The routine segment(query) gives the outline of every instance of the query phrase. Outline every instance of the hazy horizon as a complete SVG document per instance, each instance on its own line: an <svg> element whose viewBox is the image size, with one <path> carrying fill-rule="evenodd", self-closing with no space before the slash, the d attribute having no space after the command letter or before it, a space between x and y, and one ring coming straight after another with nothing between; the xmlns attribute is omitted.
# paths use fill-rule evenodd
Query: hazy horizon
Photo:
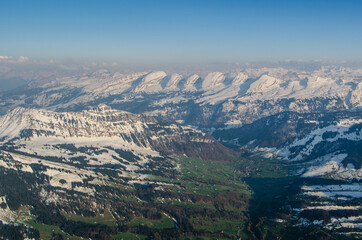
<svg viewBox="0 0 362 240"><path fill-rule="evenodd" d="M0 59L26 57L20 60L32 59L42 61L105 62L115 62L137 66L168 65L197 65L201 64L270 61L282 61L289 59L308 61L318 60L325 61L362 61L362 49L359 45L362 41L362 2L353 0L341 1L336 0L332 1L268 1L264 0L252 1L136 1L5 1L0 2L0 26L2 30L0 41Z"/></svg>
<svg viewBox="0 0 362 240"><path fill-rule="evenodd" d="M311 61L295 60L273 61L237 62L221 62L189 63L181 65L169 63L170 64L140 64L116 62L86 62L71 60L36 60L22 56L17 58L11 57L0 56L0 92L11 90L20 87L25 87L30 83L36 84L50 82L58 78L94 72L100 70L107 70L113 73L118 72L123 73L164 71L169 74L177 73L187 76L194 74L198 74L204 77L211 72L221 72L228 73L244 71L253 68L263 68L267 69L278 68L283 68L291 70L297 70L312 71L320 69L323 67L333 67L362 68L362 61L323 61L317 60Z"/></svg>

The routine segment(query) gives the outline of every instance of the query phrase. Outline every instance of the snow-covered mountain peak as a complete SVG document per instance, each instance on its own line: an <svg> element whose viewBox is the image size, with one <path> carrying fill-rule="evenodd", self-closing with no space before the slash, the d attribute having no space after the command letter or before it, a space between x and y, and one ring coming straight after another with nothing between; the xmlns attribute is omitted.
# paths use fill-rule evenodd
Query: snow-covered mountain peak
<svg viewBox="0 0 362 240"><path fill-rule="evenodd" d="M281 86L279 86L282 81L281 80L271 76L267 75L262 75L260 78L253 83L251 85L248 91L248 93L263 92L267 92L280 87Z"/></svg>
<svg viewBox="0 0 362 240"><path fill-rule="evenodd" d="M199 75L195 74L194 74L189 77L188 78L184 86L184 91L196 91L196 87L194 85L196 82L200 77Z"/></svg>
<svg viewBox="0 0 362 240"><path fill-rule="evenodd" d="M360 82L356 87L352 94L351 98L351 102L354 106L358 107L362 107L362 82Z"/></svg>
<svg viewBox="0 0 362 240"><path fill-rule="evenodd" d="M144 77L139 85L135 88L135 92L155 92L162 91L161 82L167 75L164 71L156 71L158 72L153 72L148 74Z"/></svg>
<svg viewBox="0 0 362 240"><path fill-rule="evenodd" d="M205 78L202 83L202 89L204 90L208 90L210 89L224 87L223 81L224 83L225 78L224 74L220 72L211 72L213 73L209 73Z"/></svg>
<svg viewBox="0 0 362 240"><path fill-rule="evenodd" d="M133 83L138 79L147 74L147 72L139 72L137 73L132 73L124 75L115 73L111 81L103 82L102 81L100 86L96 87L94 87L98 85L93 85L91 84L86 86L85 91L93 93L93 94L96 93L108 95L120 94L127 90L131 88Z"/></svg>
<svg viewBox="0 0 362 240"><path fill-rule="evenodd" d="M238 88L241 84L245 83L245 82L248 78L248 77L245 73L241 72L240 72L238 73L237 73L232 82L232 86L238 86Z"/></svg>
<svg viewBox="0 0 362 240"><path fill-rule="evenodd" d="M18 136L21 130L31 125L31 121L33 118L33 116L39 116L36 111L19 107L18 107L8 113L0 118L0 138L13 138Z"/></svg>
<svg viewBox="0 0 362 240"><path fill-rule="evenodd" d="M167 74L163 71L158 71L150 73L143 78L143 81L146 82L155 82L155 81L157 82L158 80L163 78L167 76Z"/></svg>
<svg viewBox="0 0 362 240"><path fill-rule="evenodd" d="M179 82L183 79L183 76L179 74L175 73L176 74L172 74L170 79L167 84L165 88L165 90L172 90L176 91L177 90L181 90L178 87Z"/></svg>

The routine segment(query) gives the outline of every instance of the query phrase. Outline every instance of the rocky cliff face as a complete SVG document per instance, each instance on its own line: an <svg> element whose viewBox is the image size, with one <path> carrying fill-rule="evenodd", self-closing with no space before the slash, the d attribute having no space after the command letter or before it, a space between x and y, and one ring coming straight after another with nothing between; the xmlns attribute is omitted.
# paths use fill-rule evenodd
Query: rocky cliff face
<svg viewBox="0 0 362 240"><path fill-rule="evenodd" d="M228 150L209 135L201 131L187 126L183 126L172 123L164 123L154 118L130 113L113 109L105 105L99 105L98 107L80 112L55 112L47 110L17 108L1 118L0 121L1 125L0 134L4 144L9 143L17 145L40 143L46 143L48 138L59 142L56 144L77 142L98 142L102 145L103 142L111 143L124 146L127 151L134 150L133 148L153 151L163 154L184 154L190 157L201 157L216 160L224 160L231 156L231 151Z"/></svg>

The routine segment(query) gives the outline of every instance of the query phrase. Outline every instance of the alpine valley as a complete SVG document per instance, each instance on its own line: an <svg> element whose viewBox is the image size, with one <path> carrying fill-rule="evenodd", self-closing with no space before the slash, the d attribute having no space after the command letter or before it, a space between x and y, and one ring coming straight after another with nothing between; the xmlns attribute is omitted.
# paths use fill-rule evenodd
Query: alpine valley
<svg viewBox="0 0 362 240"><path fill-rule="evenodd" d="M33 75L28 85L0 93L0 238L5 239L321 239L362 239L362 69L336 66L323 66L315 68L291 67L252 67L233 72L174 73L161 71L124 73L109 70L83 71L53 75ZM1 70L1 78L14 78L14 72Z"/></svg>

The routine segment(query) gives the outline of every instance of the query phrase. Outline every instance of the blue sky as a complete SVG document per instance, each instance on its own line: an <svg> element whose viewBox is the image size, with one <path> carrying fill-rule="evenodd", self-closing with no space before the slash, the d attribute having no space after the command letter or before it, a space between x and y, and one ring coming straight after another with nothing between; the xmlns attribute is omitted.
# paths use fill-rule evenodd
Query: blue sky
<svg viewBox="0 0 362 240"><path fill-rule="evenodd" d="M59 0L33 1L0 0L0 56L26 56L33 59L72 59L90 61L96 60L103 61L157 62L159 63L261 61L276 61L288 59L319 60L343 60L362 61L362 1L356 0L313 0L294 1L264 0L240 0L236 1L230 0L217 1L207 0L169 0L165 1L155 0L121 0L117 1L103 0Z"/></svg>

